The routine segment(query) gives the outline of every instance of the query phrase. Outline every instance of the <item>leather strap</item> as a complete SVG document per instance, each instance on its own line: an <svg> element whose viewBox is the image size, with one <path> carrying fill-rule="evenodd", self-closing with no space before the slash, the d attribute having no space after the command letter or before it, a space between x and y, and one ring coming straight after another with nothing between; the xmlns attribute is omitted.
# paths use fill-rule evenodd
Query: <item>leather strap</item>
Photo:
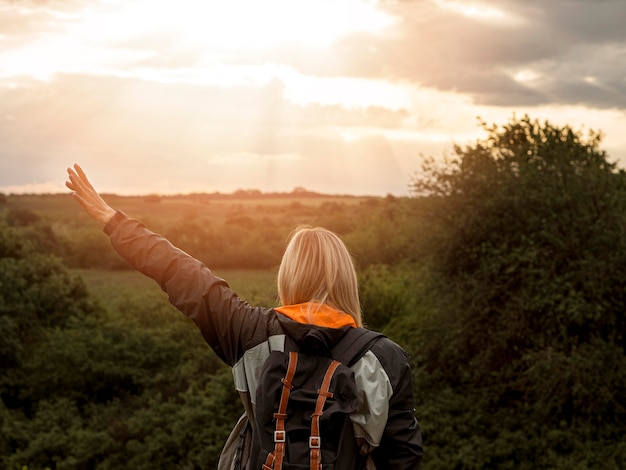
<svg viewBox="0 0 626 470"><path fill-rule="evenodd" d="M298 352L290 352L288 367L285 377L281 379L283 386L278 411L273 416L276 421L276 428L274 434L275 450L268 455L265 463L262 470L282 470L282 466L286 439L285 425L285 421L287 417L287 408L290 392L293 387L293 380L297 366L298 356Z"/></svg>
<svg viewBox="0 0 626 470"><path fill-rule="evenodd" d="M311 427L311 432L309 440L310 454L310 470L321 470L321 442L319 424L323 411L326 400L334 395L329 391L332 378L337 368L341 364L337 361L332 361L325 374L321 387L317 391L318 396L317 398L315 410L312 416Z"/></svg>

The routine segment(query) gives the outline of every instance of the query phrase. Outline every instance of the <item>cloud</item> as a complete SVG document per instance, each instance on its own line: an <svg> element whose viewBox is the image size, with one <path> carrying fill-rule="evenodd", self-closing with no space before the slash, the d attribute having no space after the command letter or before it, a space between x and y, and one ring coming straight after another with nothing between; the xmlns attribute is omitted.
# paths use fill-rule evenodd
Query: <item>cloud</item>
<svg viewBox="0 0 626 470"><path fill-rule="evenodd" d="M626 3L621 1L557 0L546 2L527 2L520 0L485 1L471 4L452 0L415 0L396 2L380 2L379 7L398 20L386 30L373 32L361 31L339 37L330 51L325 45L290 43L244 49L220 50L219 57L191 45L180 35L163 25L153 30L137 30L118 41L119 53L135 51L135 55L118 56L120 60L147 75L169 70L172 79L206 69L205 78L226 74L223 79L230 80L232 71L215 69L217 59L222 66L240 68L273 64L292 67L305 75L319 77L346 77L388 80L436 90L468 94L476 104L499 106L533 106L550 103L583 105L601 108L623 107L626 94L626 31L622 24L626 15ZM76 2L25 2L0 3L0 28L7 39L0 45L10 49L34 31L58 31L73 21L72 10ZM33 5L38 3L42 8L29 8L26 13L9 5ZM539 78L525 81L517 78L529 71Z"/></svg>
<svg viewBox="0 0 626 470"><path fill-rule="evenodd" d="M299 58L289 57L302 72L314 74L383 78L398 81L411 81L417 86L469 94L479 104L502 106L532 106L551 103L584 105L601 108L623 107L626 90L626 29L623 25L626 17L626 3L618 1L560 0L539 3L516 0L482 3L487 7L497 8L503 17L483 17L462 13L463 2L423 1L386 2L381 5L402 20L389 35L359 33L343 38L336 45L335 57L331 60L321 61L315 52L300 54ZM516 81L515 76L524 70L531 70L544 79L531 82ZM589 76L595 77L597 85L584 84ZM445 3L456 8L444 8Z"/></svg>
<svg viewBox="0 0 626 470"><path fill-rule="evenodd" d="M32 9L28 10L15 8L11 1L8 3L0 1L0 30L2 39L0 46L4 50L26 42L33 34L38 34L43 30L48 30L52 29L53 19L48 11L43 9Z"/></svg>
<svg viewBox="0 0 626 470"><path fill-rule="evenodd" d="M244 186L270 190L273 184L287 191L298 185L317 190L331 190L333 184L355 191L377 188L380 192L396 192L404 190L403 178L389 147L367 135L348 140L340 129L397 127L407 115L405 111L392 111L377 107L348 109L338 106L298 105L285 100L282 83L275 81L264 87L214 87L147 82L135 79L100 76L60 75L49 82L31 80L16 88L0 88L0 139L3 143L3 158L0 162L0 186L41 183L49 180L51 174L61 174L66 166L74 162L91 162L113 190L125 187L161 187L163 191L178 192L192 189L181 188L179 181L186 181L185 187L206 191ZM236 169L223 162L234 155L247 156ZM267 183L258 177L259 170L266 173L272 168L275 175ZM334 168L342 176L336 177L328 168Z"/></svg>
<svg viewBox="0 0 626 470"><path fill-rule="evenodd" d="M624 2L613 0L556 0L542 4L545 20L549 27L558 30L563 39L569 37L575 44L588 43L619 42L623 44L626 39L624 24L626 9ZM524 3L518 3L522 8Z"/></svg>
<svg viewBox="0 0 626 470"><path fill-rule="evenodd" d="M0 187L16 188L16 184L44 185L58 176L63 179L65 166L79 160L95 170L108 191L117 192L150 188L154 191L230 190L241 187L288 191L295 186L333 192L400 193L406 190L406 175L416 170L419 153L437 155L454 142L462 144L476 136L475 116L497 123L517 112L576 126L583 121L614 136L609 150L623 153L622 127L626 119L626 30L623 26L626 4L621 1L561 0L534 2L515 0L471 2L443 0L381 1L377 5L398 20L385 29L366 29L337 37L333 43L290 41L227 47L167 26L167 18L152 17L145 25L136 25L141 8L128 13L125 2L0 1L0 143Z"/></svg>

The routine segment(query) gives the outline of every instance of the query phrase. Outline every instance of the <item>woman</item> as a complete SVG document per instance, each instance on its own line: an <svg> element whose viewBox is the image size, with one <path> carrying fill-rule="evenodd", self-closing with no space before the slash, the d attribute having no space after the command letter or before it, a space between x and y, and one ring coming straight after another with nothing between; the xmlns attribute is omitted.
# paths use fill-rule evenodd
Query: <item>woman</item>
<svg viewBox="0 0 626 470"><path fill-rule="evenodd" d="M254 422L257 390L260 371L271 351L284 349L285 341L298 343L312 333L318 334L331 345L337 344L348 330L362 325L355 270L347 249L336 234L321 228L302 228L294 232L285 251L278 273L278 288L281 307L275 308L252 307L236 295L225 281L215 276L205 265L172 245L164 238L150 231L141 223L110 207L95 190L79 165L68 169L69 180L66 184L77 201L90 216L104 225L104 229L116 251L139 271L155 280L168 295L170 302L196 323L206 341L221 359L232 367L235 386L240 393L247 413L229 439L219 468L253 468L246 455L239 453L236 467L228 451L243 447L237 444L238 437L251 439L252 462L257 449L254 432L244 424L248 421ZM378 469L419 469L423 451L420 429L414 413L412 383L407 356L401 348L386 338L381 338L351 367L355 378L358 401L356 411L349 416L361 454L369 455Z"/></svg>

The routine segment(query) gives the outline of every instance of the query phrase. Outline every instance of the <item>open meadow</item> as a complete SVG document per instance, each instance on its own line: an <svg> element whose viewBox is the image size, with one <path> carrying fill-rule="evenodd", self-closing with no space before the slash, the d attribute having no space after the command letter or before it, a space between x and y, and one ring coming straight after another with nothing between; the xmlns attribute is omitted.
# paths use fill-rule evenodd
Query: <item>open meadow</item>
<svg viewBox="0 0 626 470"><path fill-rule="evenodd" d="M234 216L244 214L253 217L262 217L278 222L286 217L297 223L314 223L315 219L307 220L307 216L316 215L321 207L332 208L336 205L355 206L369 200L374 200L379 198L333 195L326 195L308 192L267 194L254 191L242 191L232 194L151 195L137 196L121 196L110 194L102 194L106 201L113 207L143 221L168 221L184 219L194 220L198 219L222 223ZM77 209L77 205L70 194L60 194L26 195L5 195L6 199L13 209L37 212L51 221L55 220L66 223L87 217Z"/></svg>
<svg viewBox="0 0 626 470"><path fill-rule="evenodd" d="M140 299L147 297L169 306L166 295L154 281L135 271L127 270L73 269L71 273L80 277L84 280L90 294L101 303L109 308L115 309L118 304L126 302L130 298ZM216 275L227 281L233 290L252 305L275 306L277 302L276 283L276 271L271 269L263 270L226 270L214 271ZM176 311L180 315L175 308L171 307L172 311Z"/></svg>

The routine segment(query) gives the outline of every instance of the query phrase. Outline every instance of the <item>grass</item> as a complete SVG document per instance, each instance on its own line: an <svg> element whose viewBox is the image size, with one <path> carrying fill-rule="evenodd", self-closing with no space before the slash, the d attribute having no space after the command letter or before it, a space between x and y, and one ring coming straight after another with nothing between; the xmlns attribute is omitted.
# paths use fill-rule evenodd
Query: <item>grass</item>
<svg viewBox="0 0 626 470"><path fill-rule="evenodd" d="M196 198L183 196L163 196L156 202L152 202L148 196L124 196L104 194L104 199L113 207L141 220L178 220L182 217L187 218L205 218L209 220L224 220L230 216L243 213L258 216L274 218L285 213L317 210L325 203L334 203L356 205L371 198L364 197L320 195L312 197L261 196L257 198L229 196ZM88 219L68 192L67 194L21 195L6 195L6 208L29 210L36 212L51 221L59 220L83 223Z"/></svg>
<svg viewBox="0 0 626 470"><path fill-rule="evenodd" d="M73 269L73 273L80 276L85 282L90 293L105 306L113 306L126 299L135 299L141 297L160 298L167 303L167 296L153 280L135 271L115 271L96 269ZM234 291L241 297L253 305L272 307L276 305L276 284L275 280L276 274L274 270L221 270L215 271L216 275L226 280Z"/></svg>

